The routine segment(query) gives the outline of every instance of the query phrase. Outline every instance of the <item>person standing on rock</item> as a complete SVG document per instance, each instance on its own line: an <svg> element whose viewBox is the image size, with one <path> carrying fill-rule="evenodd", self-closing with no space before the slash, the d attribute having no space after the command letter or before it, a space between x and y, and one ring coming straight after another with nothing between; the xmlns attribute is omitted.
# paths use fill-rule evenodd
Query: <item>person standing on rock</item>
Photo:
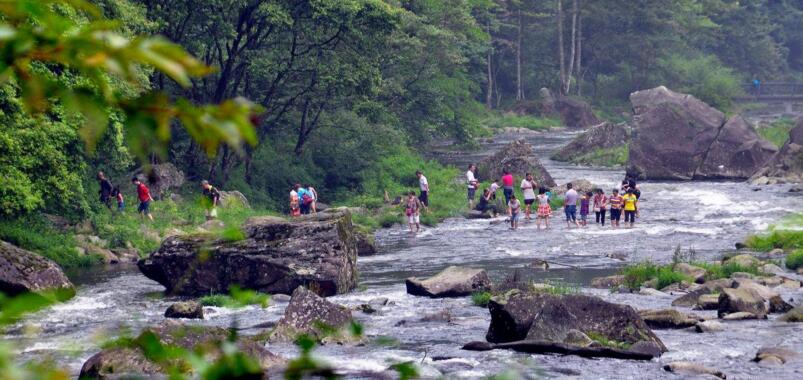
<svg viewBox="0 0 803 380"><path fill-rule="evenodd" d="M206 220L211 220L217 218L217 207L220 201L220 192L206 180L202 180L201 185L202 189Z"/></svg>
<svg viewBox="0 0 803 380"><path fill-rule="evenodd" d="M526 173L525 177L522 181L520 185L523 194L525 209L525 216L526 220L531 220L531 212L532 206L535 202L536 197L535 190L537 183L535 182L531 173Z"/></svg>
<svg viewBox="0 0 803 380"><path fill-rule="evenodd" d="M312 201L310 207L312 213L317 213L317 206L318 194L316 190L317 189L314 189L312 185L308 184L305 185L307 191L312 197Z"/></svg>
<svg viewBox="0 0 803 380"><path fill-rule="evenodd" d="M290 215L294 217L300 216L301 214L299 200L298 191L298 186L297 184L292 187L290 192L289 199Z"/></svg>
<svg viewBox="0 0 803 380"><path fill-rule="evenodd" d="M111 208L111 199L112 195L113 187L112 183L108 180L103 172L99 171L97 174L97 180L99 181L100 189L99 191L101 203L105 205L107 208Z"/></svg>
<svg viewBox="0 0 803 380"><path fill-rule="evenodd" d="M632 228L634 226L635 218L638 208L638 199L634 193L634 189L629 188L626 194L622 197L622 201L624 206L625 223L628 228Z"/></svg>
<svg viewBox="0 0 803 380"><path fill-rule="evenodd" d="M472 164L469 164L468 169L466 173L467 189L467 196L469 205L469 209L473 209L474 205L474 200L476 192L478 186L478 182L475 175L476 165Z"/></svg>
<svg viewBox="0 0 803 380"><path fill-rule="evenodd" d="M505 198L505 204L509 204L510 200L514 193L513 185L514 183L514 178L512 174L506 169L505 169L501 178L502 185L503 189L503 193Z"/></svg>
<svg viewBox="0 0 803 380"><path fill-rule="evenodd" d="M509 218L510 216L511 229L516 230L518 227L518 221L520 216L521 210L521 204L516 198L514 194L511 194L510 199L507 205Z"/></svg>
<svg viewBox="0 0 803 380"><path fill-rule="evenodd" d="M571 228L572 222L576 227L580 227L576 217L577 210L577 206L578 194L573 188L572 182L566 185L567 190L564 196L564 210L567 224L567 228Z"/></svg>
<svg viewBox="0 0 803 380"><path fill-rule="evenodd" d="M422 202L417 198L414 191L409 191L407 200L405 212L408 220L408 224L410 229L410 233L417 233L420 229L420 210L422 207Z"/></svg>
<svg viewBox="0 0 803 380"><path fill-rule="evenodd" d="M618 228L620 224L621 212L622 202L622 198L619 194L618 189L613 189L611 197L609 198L610 212L610 219L612 228Z"/></svg>
<svg viewBox="0 0 803 380"><path fill-rule="evenodd" d="M138 210L140 217L144 219L145 215L152 223L154 219L149 209L150 204L153 200L148 187L143 183L136 177L132 178L132 183L136 186L139 203Z"/></svg>
<svg viewBox="0 0 803 380"><path fill-rule="evenodd" d="M596 223L600 224L604 227L605 223L606 213L606 208L607 198L603 189L597 189L596 194L593 199L593 206L596 218Z"/></svg>
<svg viewBox="0 0 803 380"><path fill-rule="evenodd" d="M546 229L550 229L549 223L549 219L551 215L552 211L549 202L549 197L546 193L546 188L541 187L538 194L537 199L538 204L536 226L540 231L541 220L544 220Z"/></svg>
<svg viewBox="0 0 803 380"><path fill-rule="evenodd" d="M314 201L313 197L306 187L302 187L300 183L295 185L299 203L300 213L305 215L310 213L312 204Z"/></svg>
<svg viewBox="0 0 803 380"><path fill-rule="evenodd" d="M429 202L428 196L430 191L428 181L420 170L416 171L416 175L419 180L420 194L418 198L423 206L424 206L424 210L428 212Z"/></svg>

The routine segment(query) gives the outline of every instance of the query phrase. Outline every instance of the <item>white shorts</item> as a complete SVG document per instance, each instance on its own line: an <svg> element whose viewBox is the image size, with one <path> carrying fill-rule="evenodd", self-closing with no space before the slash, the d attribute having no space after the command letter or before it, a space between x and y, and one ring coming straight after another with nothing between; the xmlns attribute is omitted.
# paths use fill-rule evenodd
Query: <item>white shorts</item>
<svg viewBox="0 0 803 380"><path fill-rule="evenodd" d="M420 222L420 216L415 214L413 215L408 216L408 223L411 224L419 224Z"/></svg>

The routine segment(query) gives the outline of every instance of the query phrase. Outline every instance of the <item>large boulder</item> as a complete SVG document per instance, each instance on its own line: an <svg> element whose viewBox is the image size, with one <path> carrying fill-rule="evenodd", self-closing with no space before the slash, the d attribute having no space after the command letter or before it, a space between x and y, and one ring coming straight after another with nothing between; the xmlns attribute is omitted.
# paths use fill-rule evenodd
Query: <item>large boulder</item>
<svg viewBox="0 0 803 380"><path fill-rule="evenodd" d="M89 358L82 367L79 375L80 379L110 379L152 377L163 374L164 369L158 364L153 362L146 357L138 342L148 343L145 337L153 337L163 345L177 347L189 351L203 349L205 353L205 359L212 361L217 360L223 353L221 343L227 341L232 333L227 329L216 327L188 326L169 320L158 326L147 328L138 336L130 346L107 348ZM255 373L253 378L261 378L265 371L283 364L284 360L265 349L263 345L250 338L240 338L235 343L239 350L257 362L261 368L260 373Z"/></svg>
<svg viewBox="0 0 803 380"><path fill-rule="evenodd" d="M53 290L60 290L74 294L74 286L56 263L48 259L4 241L0 241L0 291L8 296L12 296L29 292L41 292Z"/></svg>
<svg viewBox="0 0 803 380"><path fill-rule="evenodd" d="M608 149L620 147L628 143L629 139L629 131L627 125L623 123L619 124L615 124L608 122L604 122L590 128L586 131L574 138L571 142L554 153L551 158L557 161L571 161L577 157L592 153L601 149Z"/></svg>
<svg viewBox="0 0 803 380"><path fill-rule="evenodd" d="M719 297L718 316L721 318L728 314L742 312L750 313L760 318L765 318L768 311L767 305L765 304L764 300L758 292L752 289L746 288L736 288L734 289L723 289Z"/></svg>
<svg viewBox="0 0 803 380"><path fill-rule="evenodd" d="M540 162L535 153L532 146L523 139L520 139L512 142L493 155L482 160L478 166L478 177L482 180L487 180L491 181L498 180L502 177L504 169L517 176L522 177L527 173L532 173L539 186L550 187L556 186L555 181Z"/></svg>
<svg viewBox="0 0 803 380"><path fill-rule="evenodd" d="M562 95L555 96L547 88L542 88L539 92L540 102L539 106L541 115L560 118L564 125L570 128L586 128L600 124L600 120L595 116L590 105L586 102L582 100Z"/></svg>
<svg viewBox="0 0 803 380"><path fill-rule="evenodd" d="M407 279L406 282L407 293L419 296L425 296L433 298L456 297L468 296L475 292L482 291L487 291L491 289L491 283L486 271L483 269L477 269L453 266L450 266L434 276L427 279L420 279L413 277Z"/></svg>
<svg viewBox="0 0 803 380"><path fill-rule="evenodd" d="M629 150L628 175L645 179L665 179L678 180L701 179L745 179L766 163L775 151L771 144L762 139L751 126L738 117L727 120L724 114L691 95L677 93L661 86L653 89L635 92L629 96L634 112L634 123Z"/></svg>
<svg viewBox="0 0 803 380"><path fill-rule="evenodd" d="M777 183L798 183L803 182L803 116L797 120L796 126L790 132L789 138L779 151L765 164L763 168L756 172L751 179L751 182L758 184Z"/></svg>
<svg viewBox="0 0 803 380"><path fill-rule="evenodd" d="M225 293L233 285L268 293L291 294L298 286L307 286L323 297L346 292L357 286L357 273L356 262L357 252L350 212L333 212L301 217L291 221L275 217L258 217L247 220L243 227L244 238L234 241L211 234L180 235L167 238L158 250L147 258L139 260L138 266L143 274L165 286L169 294L197 296L213 293Z"/></svg>
<svg viewBox="0 0 803 380"><path fill-rule="evenodd" d="M372 256L377 253L375 236L371 233L363 232L355 232L356 245L358 256Z"/></svg>
<svg viewBox="0 0 803 380"><path fill-rule="evenodd" d="M220 195L220 206L227 208L234 207L238 207L251 208L250 204L246 196L239 191L235 190L230 191L219 191Z"/></svg>
<svg viewBox="0 0 803 380"><path fill-rule="evenodd" d="M151 194L154 198L160 199L167 196L173 191L179 189L185 182L185 177L184 173L171 163L165 163L161 164L157 164L138 170L134 175L143 178L149 187Z"/></svg>
<svg viewBox="0 0 803 380"><path fill-rule="evenodd" d="M542 293L526 293L514 290L503 296L492 298L489 304L491 323L486 336L487 342L500 343L526 340L561 343L566 341L568 333L572 330L580 331L595 340L601 340L627 345L632 345L643 341L656 346L664 353L666 348L659 338L654 334L635 310L631 307L607 302L597 297L582 295L567 295L559 296Z"/></svg>
<svg viewBox="0 0 803 380"><path fill-rule="evenodd" d="M269 336L270 342L293 342L300 334L307 334L319 340L325 338L326 330L343 328L351 322L352 318L351 311L347 308L330 302L304 287L299 287L293 292L290 302L286 308L283 316Z"/></svg>

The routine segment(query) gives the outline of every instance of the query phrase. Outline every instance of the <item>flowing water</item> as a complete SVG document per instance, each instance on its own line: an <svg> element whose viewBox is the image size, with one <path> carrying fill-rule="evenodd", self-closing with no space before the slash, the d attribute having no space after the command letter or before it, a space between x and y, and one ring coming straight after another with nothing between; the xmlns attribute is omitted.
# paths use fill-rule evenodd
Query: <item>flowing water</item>
<svg viewBox="0 0 803 380"><path fill-rule="evenodd" d="M359 257L360 289L349 294L333 297L329 300L351 307L383 297L390 301L372 315L354 312L355 317L363 324L370 343L360 346L323 346L315 352L350 378L370 377L397 362L413 361L421 365L424 377L479 378L510 371L524 378L679 378L660 369L665 362L687 360L720 369L733 378L800 378L803 365L793 364L763 369L751 361L758 347L783 345L803 353L803 329L798 325L776 322L774 314L769 320L728 322L725 332L702 334L681 330L655 330L670 350L661 359L643 362L514 353L509 351L471 352L459 350L464 343L484 339L490 318L486 309L474 306L468 298L434 300L405 294L404 279L410 276L429 276L452 264L486 268L494 279L501 279L516 268L532 278L570 283L610 301L632 305L635 309L669 307L673 297L620 294L586 288L593 277L613 274L626 263L642 261L669 262L676 246L695 249L698 259L714 260L751 232L761 230L790 212L803 210L803 198L783 186L765 187L758 190L742 182L642 182L641 215L634 230L602 228L593 224L587 228L567 230L558 217L553 220L553 229L537 231L533 223L525 223L515 232L499 221L451 219L411 237L402 225L377 232L380 251L375 257ZM161 296L162 287L138 273L135 267L125 266L103 271L94 270L70 273L79 290L73 300L39 312L7 331L5 338L14 342L22 360L50 359L78 374L81 364L98 350L104 339L162 322L164 311L173 300ZM570 131L526 134L557 183L583 178L609 189L624 177L622 170L579 167L550 161L549 154L574 136ZM236 310L211 307L205 309L206 320L186 323L214 326L239 326L246 335L260 330L251 326L279 320L286 303L277 301L265 309L254 306ZM462 167L492 152L516 136L508 133L484 144L482 150L473 154L437 153L436 158ZM268 349L289 358L297 354L293 345L271 345ZM449 321L423 321L421 317L447 310ZM782 290L786 300L803 298L803 290ZM549 270L531 268L534 258L551 262Z"/></svg>

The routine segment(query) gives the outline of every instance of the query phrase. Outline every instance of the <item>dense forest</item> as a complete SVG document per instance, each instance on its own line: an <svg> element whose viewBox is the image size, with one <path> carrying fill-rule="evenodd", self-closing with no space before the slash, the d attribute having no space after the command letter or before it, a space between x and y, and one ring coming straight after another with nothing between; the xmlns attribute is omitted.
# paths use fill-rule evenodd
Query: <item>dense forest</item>
<svg viewBox="0 0 803 380"><path fill-rule="evenodd" d="M697 96L713 105L727 110L731 96L741 93L743 83L753 80L799 79L803 70L803 2L794 0L766 1L704 0L663 1L533 0L280 1L232 0L95 0L106 18L120 21L116 29L126 35L162 35L215 70L185 86L158 70L139 68L133 80L106 79L115 90L123 94L152 89L195 104L219 103L227 99L246 98L261 108L254 120L256 140L240 151L226 144L209 148L174 121L166 144L151 144L141 132L127 130L126 113L111 108L109 125L97 137L80 129L80 121L54 112L30 117L21 102L26 90L18 83L4 82L0 99L2 104L0 210L4 217L17 217L41 210L79 219L92 212L97 189L93 173L103 169L117 182L126 182L133 169L146 163L173 162L193 181L208 179L223 189L239 189L259 206L282 211L289 185L298 182L316 184L325 199L342 202L361 194L379 195L393 178L384 178L381 169L403 162L421 163L421 150L434 141L449 139L465 145L500 123L499 114L525 108L542 87L588 100L604 118L621 119L629 92L662 84ZM78 86L90 80L81 71L42 63L35 68L63 86ZM80 10L58 8L78 23L85 19Z"/></svg>

